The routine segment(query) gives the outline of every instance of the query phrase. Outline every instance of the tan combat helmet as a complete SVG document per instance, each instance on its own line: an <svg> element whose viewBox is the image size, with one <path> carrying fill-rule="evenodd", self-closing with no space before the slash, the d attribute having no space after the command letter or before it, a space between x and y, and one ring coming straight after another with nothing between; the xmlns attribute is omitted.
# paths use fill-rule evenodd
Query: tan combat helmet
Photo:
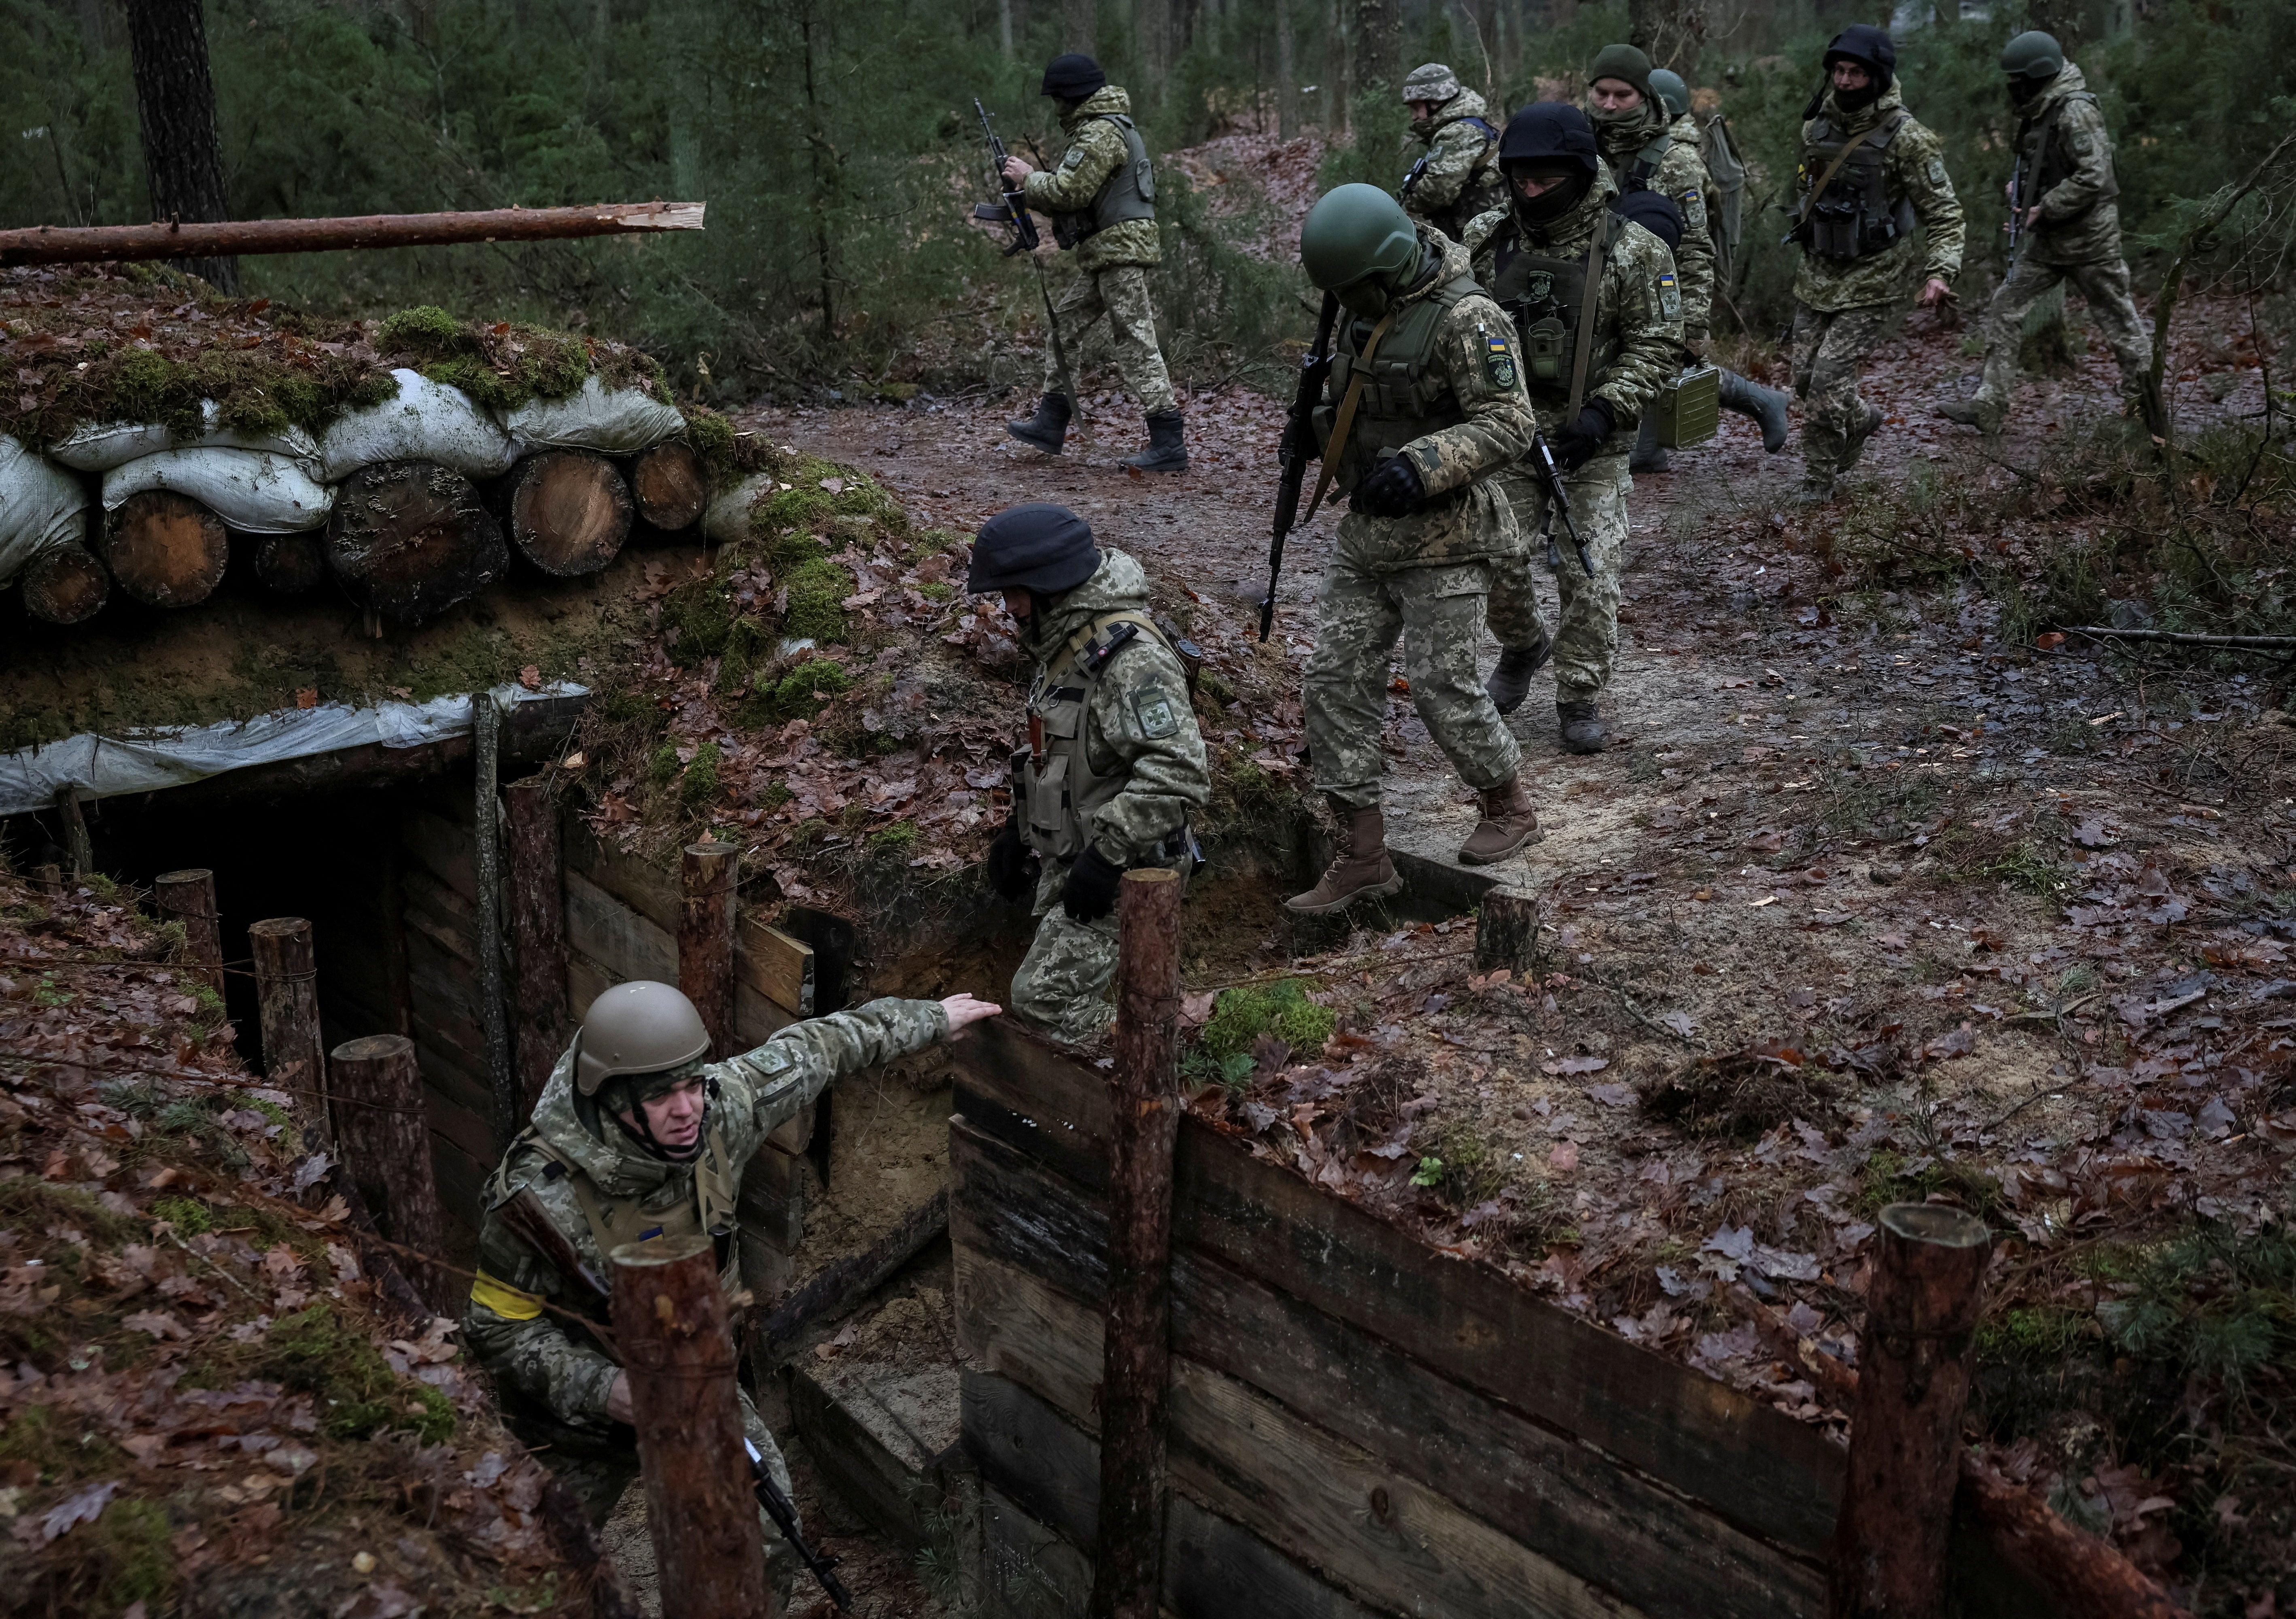
<svg viewBox="0 0 2296 1619"><path fill-rule="evenodd" d="M601 994L587 1010L577 1038L575 1086L583 1097L594 1097L605 1081L619 1075L656 1074L709 1056L710 1039L695 1006L674 986L658 982L633 981L612 987Z"/></svg>
<svg viewBox="0 0 2296 1619"><path fill-rule="evenodd" d="M1463 86L1454 70L1447 65L1437 62L1429 62L1415 69L1406 78L1400 96L1406 103L1423 101L1441 104L1448 102L1461 94Z"/></svg>

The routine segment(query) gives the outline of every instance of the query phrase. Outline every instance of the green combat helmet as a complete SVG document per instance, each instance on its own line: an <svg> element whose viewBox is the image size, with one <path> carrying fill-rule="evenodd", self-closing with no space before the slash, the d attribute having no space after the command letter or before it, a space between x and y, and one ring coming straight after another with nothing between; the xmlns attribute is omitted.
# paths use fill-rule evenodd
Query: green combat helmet
<svg viewBox="0 0 2296 1619"><path fill-rule="evenodd" d="M1302 225L1300 258L1312 284L1335 293L1341 302L1357 316L1374 319L1385 313L1390 295L1408 286L1420 268L1422 251L1415 226L1392 196L1376 186L1357 183L1335 187L1315 204Z"/></svg>
<svg viewBox="0 0 2296 1619"><path fill-rule="evenodd" d="M1679 119L1689 111L1689 101L1686 85L1680 76L1671 70L1656 69L1648 73L1649 88L1663 104L1670 118Z"/></svg>
<svg viewBox="0 0 2296 1619"><path fill-rule="evenodd" d="M2013 37L2005 47L1999 62L2003 71L2011 78L2043 82L2057 77L2066 64L2063 51L2058 41L2047 32L2030 30Z"/></svg>
<svg viewBox="0 0 2296 1619"><path fill-rule="evenodd" d="M1423 101L1439 104L1446 103L1461 94L1462 86L1456 73L1449 66L1438 62L1428 62L1414 70L1404 81L1400 98L1406 103Z"/></svg>

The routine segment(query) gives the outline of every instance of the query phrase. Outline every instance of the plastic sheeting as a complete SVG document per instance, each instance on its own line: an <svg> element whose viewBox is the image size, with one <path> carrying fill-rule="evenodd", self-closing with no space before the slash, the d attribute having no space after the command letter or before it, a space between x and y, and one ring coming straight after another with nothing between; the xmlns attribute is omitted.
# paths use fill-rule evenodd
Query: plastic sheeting
<svg viewBox="0 0 2296 1619"><path fill-rule="evenodd" d="M277 434L241 432L220 426L220 409L215 400L202 400L203 431L196 437L178 440L164 424L126 422L84 423L47 452L50 459L79 471L102 473L136 459L167 451L204 448L260 451L287 457L299 464L306 473L316 476L321 465L318 443L305 429L291 425Z"/></svg>
<svg viewBox="0 0 2296 1619"><path fill-rule="evenodd" d="M11 586L31 562L49 550L85 543L88 497L79 480L31 452L12 437L0 436L0 589Z"/></svg>
<svg viewBox="0 0 2296 1619"><path fill-rule="evenodd" d="M323 481L332 485L364 466L388 461L417 460L434 462L472 479L492 478L508 471L519 456L518 444L495 420L459 390L432 382L414 370L400 367L391 373L398 386L398 397L382 404L348 412L330 424L320 441Z"/></svg>
<svg viewBox="0 0 2296 1619"><path fill-rule="evenodd" d="M503 424L522 448L586 449L610 455L633 455L684 431L685 421L678 409L634 387L608 391L594 374L586 378L580 392L563 399L534 399L503 415Z"/></svg>
<svg viewBox="0 0 2296 1619"><path fill-rule="evenodd" d="M134 494L152 489L167 489L194 499L216 513L231 529L258 535L293 533L319 528L328 521L336 490L314 481L300 464L286 456L251 450L224 448L183 448L145 456L117 466L102 477L102 503L107 513L117 509Z"/></svg>
<svg viewBox="0 0 2296 1619"><path fill-rule="evenodd" d="M370 709L328 703L310 709L272 711L245 721L130 732L118 737L83 735L17 753L0 754L0 816L51 809L66 787L78 787L86 797L99 798L176 787L241 768L374 744L407 749L471 733L472 697L458 694L422 703L386 703ZM518 703L587 695L586 686L555 683L534 693L517 687L502 688Z"/></svg>

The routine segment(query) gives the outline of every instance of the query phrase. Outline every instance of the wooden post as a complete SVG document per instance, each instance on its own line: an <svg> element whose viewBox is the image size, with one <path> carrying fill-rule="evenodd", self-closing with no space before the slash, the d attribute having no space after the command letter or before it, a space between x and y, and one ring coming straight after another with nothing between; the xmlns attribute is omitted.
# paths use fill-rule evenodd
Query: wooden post
<svg viewBox="0 0 2296 1619"><path fill-rule="evenodd" d="M738 846L716 841L686 845L683 856L678 956L679 988L696 1007L711 1038L713 1057L722 1058L734 1054L734 900Z"/></svg>
<svg viewBox="0 0 2296 1619"><path fill-rule="evenodd" d="M84 879L94 868L92 844L80 802L80 790L75 785L66 785L58 795L58 808L66 834L66 847L70 863L70 874L76 883Z"/></svg>
<svg viewBox="0 0 2296 1619"><path fill-rule="evenodd" d="M772 1612L764 1576L763 1545L735 1382L736 1358L710 1238L697 1235L618 1246L612 1253L612 1324L630 1385L651 1533L660 1578L661 1611L678 1619L757 1619Z"/></svg>
<svg viewBox="0 0 2296 1619"><path fill-rule="evenodd" d="M180 921L185 936L187 956L217 995L221 996L225 990L220 925L212 870L205 868L188 868L158 875L154 882L154 903L164 917Z"/></svg>
<svg viewBox="0 0 2296 1619"><path fill-rule="evenodd" d="M1532 972L1540 923L1539 901L1535 894L1521 889L1499 887L1484 893L1478 910L1473 965L1479 974L1507 969L1519 981Z"/></svg>
<svg viewBox="0 0 2296 1619"><path fill-rule="evenodd" d="M64 883L61 865L50 861L36 867L35 884L40 891L54 898L61 899L64 893Z"/></svg>
<svg viewBox="0 0 2296 1619"><path fill-rule="evenodd" d="M1094 1619L1157 1619L1164 1510L1165 1411L1169 1358L1168 1276L1174 1147L1181 1110L1177 1083L1181 882L1168 868L1128 871L1120 886L1119 987L1110 1154L1109 1293L1101 1401L1101 1486L1094 1584L1086 1613Z"/></svg>
<svg viewBox="0 0 2296 1619"><path fill-rule="evenodd" d="M265 1077L273 1085L291 1095L292 1109L308 1143L316 1130L317 1140L332 1147L336 1144L326 1105L324 1054L316 990L316 969L311 924L304 918L291 917L260 920L250 925L249 933L258 996L259 1024Z"/></svg>
<svg viewBox="0 0 2296 1619"><path fill-rule="evenodd" d="M331 1098L338 1117L341 1157L384 1237L406 1247L433 1256L443 1253L443 1222L432 1163L423 1088L413 1042L403 1035L383 1034L350 1040L332 1049ZM422 1267L414 1279L435 1308L446 1304L454 1288L447 1273Z"/></svg>
<svg viewBox="0 0 2296 1619"><path fill-rule="evenodd" d="M1867 1301L1847 1479L1829 1558L1827 1619L1935 1619L1943 1613L1948 1547L1983 1275L1989 1253L1989 1234L1982 1219L1948 1204L1896 1204L1881 1211Z"/></svg>
<svg viewBox="0 0 2296 1619"><path fill-rule="evenodd" d="M513 1047L521 1094L519 1122L528 1118L570 1037L570 1012L559 821L546 777L535 777L506 785L509 903L516 993Z"/></svg>
<svg viewBox="0 0 2296 1619"><path fill-rule="evenodd" d="M501 840L502 810L497 789L501 711L492 690L471 694L473 727L475 789L473 805L474 860L477 887L476 936L480 1023L485 1045L496 1152L504 1152L520 1126L521 1089L512 1064L503 957Z"/></svg>

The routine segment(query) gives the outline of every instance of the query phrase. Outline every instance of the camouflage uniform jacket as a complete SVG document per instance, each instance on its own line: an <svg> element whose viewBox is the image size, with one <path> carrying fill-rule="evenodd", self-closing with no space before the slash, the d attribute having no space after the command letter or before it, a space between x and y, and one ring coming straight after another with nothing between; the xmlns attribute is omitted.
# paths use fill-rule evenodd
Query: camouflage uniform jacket
<svg viewBox="0 0 2296 1619"><path fill-rule="evenodd" d="M1965 234L1964 214L1947 172L1938 136L1910 118L1888 145L1884 160L1886 193L1893 203L1900 197L1908 200L1927 239L1919 260L1912 235L1902 236L1881 251L1856 259L1838 259L1805 252L1792 290L1797 301L1825 314L1862 306L1890 304L1914 294L1929 277L1951 283L1961 270ZM1844 113L1829 87L1822 113L1852 142L1862 137L1904 106L1895 84L1869 105L1855 113ZM1805 173L1792 204L1798 215L1807 201L1806 190L1819 176ZM1816 119L1804 127L1805 142L1816 138Z"/></svg>
<svg viewBox="0 0 2296 1619"><path fill-rule="evenodd" d="M1686 118L1667 125L1661 103L1648 103L1643 121L1595 122L1596 141L1612 180L1620 193L1630 189L1628 173L1641 152L1662 134L1671 136L1669 147L1644 186L1674 201L1683 218L1682 240L1673 255L1679 284L1682 324L1686 339L1703 341L1710 328L1716 260L1706 207L1710 186L1696 127Z"/></svg>
<svg viewBox="0 0 2296 1619"><path fill-rule="evenodd" d="M1401 443L1374 446L1409 456L1420 473L1426 497L1419 509L1396 519L1350 512L1341 520L1337 541L1361 565L1375 571L1486 560L1514 555L1520 542L1511 507L1496 489L1494 476L1528 454L1534 423L1514 353L1513 323L1480 289L1470 289L1456 297L1439 321L1429 346L1430 359L1416 385L1441 401L1441 414L1456 418ZM1369 386L1358 406L1353 448L1327 442L1347 386L1337 365L1316 423L1339 490L1349 495L1375 464L1376 456L1365 454L1365 423L1379 415ZM1419 241L1431 265L1418 284L1391 300L1392 329L1417 302L1439 297L1472 274L1467 253L1460 244L1422 225ZM1349 316L1334 347L1349 362L1361 352L1375 323Z"/></svg>
<svg viewBox="0 0 2296 1619"><path fill-rule="evenodd" d="M1675 288L1676 266L1665 242L1643 226L1611 218L1610 249L1599 280L1595 329L1598 347L1613 349L1612 357L1598 374L1590 368L1587 395L1608 402L1618 428L1603 453L1622 453L1630 447L1641 414L1660 386L1680 373L1684 299ZM1524 226L1508 212L1493 212L1469 224L1466 242L1477 280L1488 289L1496 284L1497 251L1504 231L1512 230L1526 251L1545 256L1583 259L1616 192L1606 173L1599 173L1587 197L1558 220L1545 227ZM1569 402L1567 386L1529 395L1540 430L1550 434L1563 424Z"/></svg>
<svg viewBox="0 0 2296 1619"><path fill-rule="evenodd" d="M1095 198L1119 166L1129 160L1129 151L1119 127L1108 121L1110 116L1131 116L1128 94L1113 85L1099 90L1061 118L1069 144L1056 167L1030 173L1023 184L1029 207L1043 213L1090 213ZM1151 266L1160 262L1160 245L1156 220L1127 220L1091 234L1076 248L1076 267L1080 273L1090 274L1119 265Z"/></svg>
<svg viewBox="0 0 2296 1619"><path fill-rule="evenodd" d="M673 1164L646 1155L608 1119L593 1130L577 1114L570 1046L545 1084L529 1126L514 1142L489 1188L479 1237L479 1275L463 1315L463 1337L495 1381L505 1414L545 1430L553 1445L572 1456L628 1450L627 1429L618 1442L606 1414L607 1396L620 1368L594 1339L542 1304L604 1319L603 1308L579 1278L567 1277L504 1220L503 1206L520 1188L530 1188L562 1235L593 1275L610 1285L610 1269L571 1181L578 1173L608 1209L636 1209L689 1227L703 1192L697 1163ZM711 1089L703 1126L706 1138L714 1134L734 1182L769 1133L808 1106L837 1078L925 1048L948 1034L947 1014L936 1001L883 999L851 1011L793 1023L748 1053L707 1066Z"/></svg>
<svg viewBox="0 0 2296 1619"><path fill-rule="evenodd" d="M2099 106L2086 92L2085 79L2078 67L2069 62L2025 111L2015 149L2022 156L2029 207L2037 199L2042 210L2037 227L2020 237L2020 252L2036 263L2062 266L2114 262L2122 257L2112 147ZM2055 158L2031 151L2051 107L2060 107L2050 138ZM2043 193L2035 183L2041 176L2062 172L2062 177Z"/></svg>
<svg viewBox="0 0 2296 1619"><path fill-rule="evenodd" d="M1399 198L1406 212L1417 221L1432 224L1456 238L1465 221L1505 204L1505 185L1496 162L1497 142L1484 100L1474 93L1464 90L1441 106L1423 126L1415 120L1405 141L1405 158L1409 169Z"/></svg>
<svg viewBox="0 0 2296 1619"><path fill-rule="evenodd" d="M1082 717L1086 760L1093 777L1122 782L1112 796L1086 811L1086 834L1104 858L1119 867L1174 863L1178 854L1166 842L1185 826L1190 809L1203 810L1210 800L1207 751L1191 706L1187 677L1178 657L1158 635L1142 631L1111 653L1103 673L1091 684L1089 704ZM1108 613L1148 612L1147 577L1138 563L1120 551L1103 547L1101 563L1092 576L1023 626L1023 644L1038 663L1032 712L1041 697L1056 697L1049 678L1058 673L1068 687L1075 665L1062 655L1071 640ZM1054 853L1038 839L1039 853Z"/></svg>

